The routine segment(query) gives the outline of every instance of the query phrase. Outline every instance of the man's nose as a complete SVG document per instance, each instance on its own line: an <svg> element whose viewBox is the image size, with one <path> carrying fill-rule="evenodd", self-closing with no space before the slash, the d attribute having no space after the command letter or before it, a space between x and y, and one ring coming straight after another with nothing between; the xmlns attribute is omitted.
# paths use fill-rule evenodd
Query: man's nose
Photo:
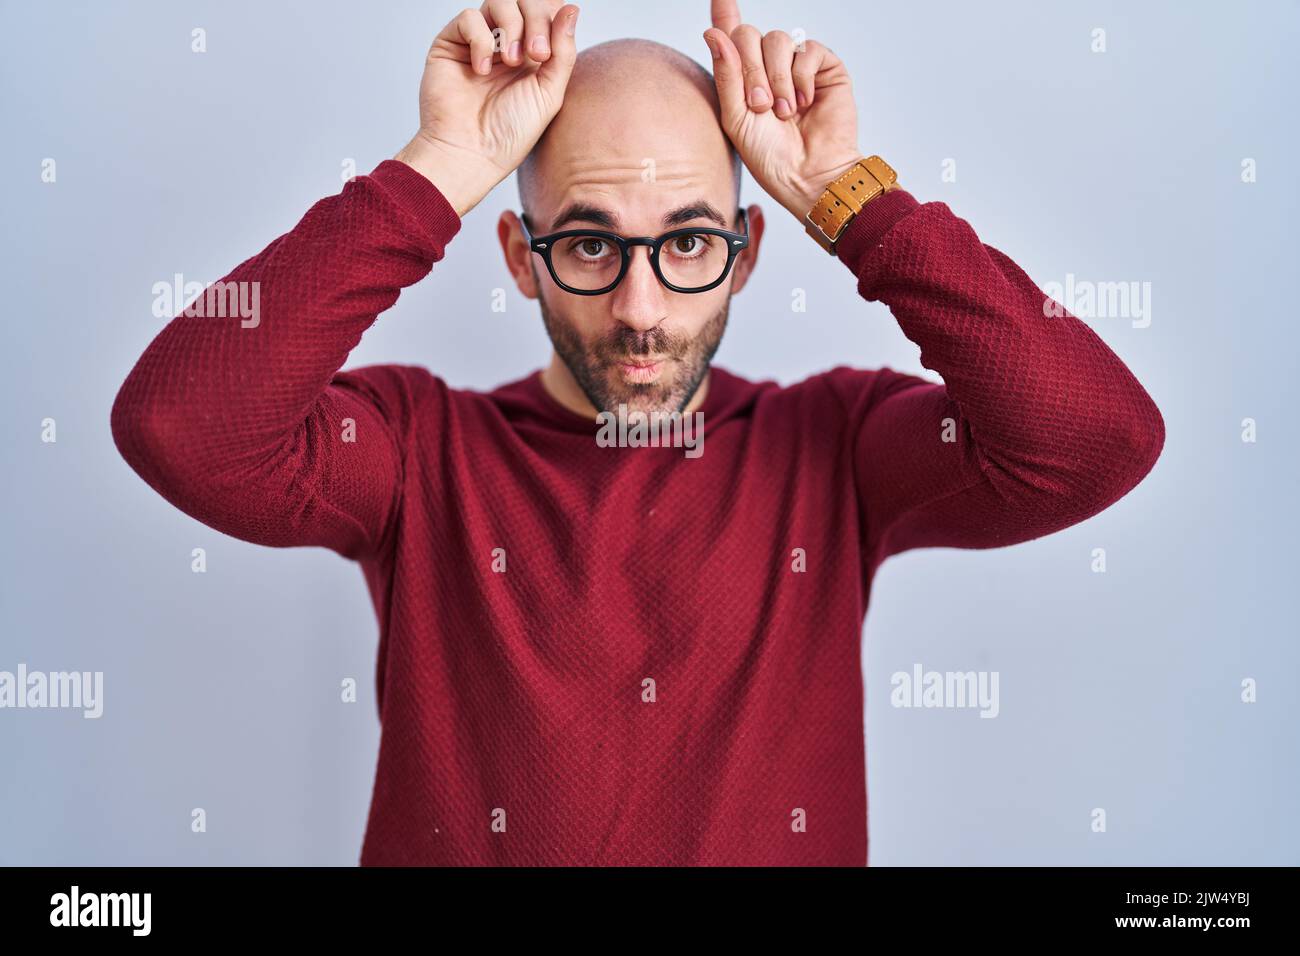
<svg viewBox="0 0 1300 956"><path fill-rule="evenodd" d="M634 246L631 250L627 272L618 286L613 290L612 315L616 320L638 331L646 331L659 325L666 317L666 291L656 276L649 260L649 249L644 246Z"/></svg>

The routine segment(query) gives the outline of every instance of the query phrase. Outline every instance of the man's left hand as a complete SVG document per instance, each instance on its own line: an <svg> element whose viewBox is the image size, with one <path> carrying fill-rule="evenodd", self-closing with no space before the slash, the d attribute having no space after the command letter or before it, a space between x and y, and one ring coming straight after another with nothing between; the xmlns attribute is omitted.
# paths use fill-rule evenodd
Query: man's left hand
<svg viewBox="0 0 1300 956"><path fill-rule="evenodd" d="M713 55L713 67L723 127L755 180L777 201L802 221L828 185L864 155L857 144L857 112L846 67L828 47L807 38L798 48L789 34L777 30L764 34L752 25L742 23L736 0L711 0L713 26L703 33Z"/></svg>

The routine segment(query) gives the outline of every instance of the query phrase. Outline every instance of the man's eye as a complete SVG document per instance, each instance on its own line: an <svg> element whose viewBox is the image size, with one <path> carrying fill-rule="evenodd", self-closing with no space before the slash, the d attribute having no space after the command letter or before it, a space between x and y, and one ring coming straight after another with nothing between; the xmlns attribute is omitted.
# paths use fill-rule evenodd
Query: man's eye
<svg viewBox="0 0 1300 956"><path fill-rule="evenodd" d="M701 254L706 246L708 237L702 234L700 235L685 235L674 238L672 251L676 254L689 257Z"/></svg>
<svg viewBox="0 0 1300 956"><path fill-rule="evenodd" d="M573 247L581 256L589 258L600 258L608 244L602 239L591 237L586 237L578 240Z"/></svg>

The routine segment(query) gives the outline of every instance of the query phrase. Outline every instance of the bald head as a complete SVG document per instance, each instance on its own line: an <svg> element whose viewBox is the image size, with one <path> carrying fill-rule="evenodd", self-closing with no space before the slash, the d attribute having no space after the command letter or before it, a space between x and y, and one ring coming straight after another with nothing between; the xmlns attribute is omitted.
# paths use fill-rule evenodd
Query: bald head
<svg viewBox="0 0 1300 956"><path fill-rule="evenodd" d="M574 410L682 412L702 399L710 364L725 329L731 294L744 284L762 234L762 216L755 206L742 221L739 204L740 159L722 128L714 80L706 69L672 48L647 40L619 39L588 48L578 55L560 109L518 171L518 184L529 231L535 236L569 230L599 230L637 239L682 230L653 257L647 248L618 255L602 237L571 238L532 252L513 213L503 211L498 231L520 288L538 302L554 351L544 382ZM750 242L738 255L728 240L695 229L745 230ZM572 294L561 274L590 290L614 282L608 291L590 295ZM670 289L674 276L699 292Z"/></svg>
<svg viewBox="0 0 1300 956"><path fill-rule="evenodd" d="M669 46L644 39L622 38L591 46L578 54L562 107L516 172L521 204L532 222L541 210L537 206L544 193L552 199L568 183L596 180L596 184L631 175L641 182L696 179L708 168L732 179L732 214L740 201L741 159L722 129L713 75L694 60ZM535 222L539 229L549 228L543 222Z"/></svg>

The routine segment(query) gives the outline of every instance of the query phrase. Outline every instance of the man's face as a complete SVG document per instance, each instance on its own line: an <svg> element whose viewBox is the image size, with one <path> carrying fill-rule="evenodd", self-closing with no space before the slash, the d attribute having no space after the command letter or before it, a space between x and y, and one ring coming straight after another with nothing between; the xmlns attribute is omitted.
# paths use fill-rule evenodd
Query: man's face
<svg viewBox="0 0 1300 956"><path fill-rule="evenodd" d="M527 211L534 236L586 227L627 237L653 237L694 226L742 232L730 150L713 108L695 88L645 67L618 75L654 79L635 91L607 82L572 83L563 107L537 150ZM525 252L533 282L523 284L526 294L535 294L557 356L587 399L598 411L617 412L619 404L644 413L684 411L704 380L726 326L730 296L744 281L743 252L721 284L702 293L679 293L662 286L651 265L647 246L632 246L627 271L614 290L600 295L575 295L556 284L539 253ZM661 249L661 265L670 258L672 239ZM619 253L612 248L584 254Z"/></svg>
<svg viewBox="0 0 1300 956"><path fill-rule="evenodd" d="M724 332L728 316L730 291L720 296L708 293L680 294L663 289L663 297L680 300L672 303L672 315L649 327L634 326L612 318L612 309L603 316L601 309L583 305L584 301L608 298L619 291L599 297L571 295L553 284L543 264L539 275L536 263L532 264L538 285L550 287L539 299L543 320L554 349L595 408L616 413L620 404L637 411L683 411L704 378ZM624 284L637 266L635 251ZM644 247L639 247L645 272L652 271L644 260ZM708 298L697 306L685 300Z"/></svg>

